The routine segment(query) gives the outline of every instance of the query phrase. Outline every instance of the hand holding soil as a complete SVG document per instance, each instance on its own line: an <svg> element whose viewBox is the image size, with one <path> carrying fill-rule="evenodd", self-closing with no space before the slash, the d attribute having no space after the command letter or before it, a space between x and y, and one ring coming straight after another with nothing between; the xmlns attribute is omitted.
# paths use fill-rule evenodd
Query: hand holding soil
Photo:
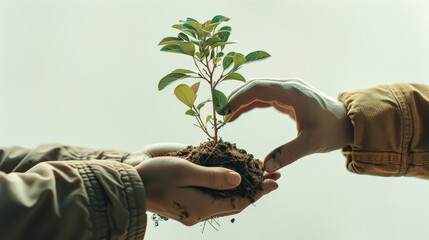
<svg viewBox="0 0 429 240"><path fill-rule="evenodd" d="M164 217L172 218L186 225L193 225L201 221L217 216L224 216L239 213L252 203L248 198L232 197L215 198L209 193L202 191L202 189L229 190L236 188L242 180L239 174L229 169L218 167L205 167L194 164L181 158L175 157L159 156L185 145L179 144L157 144L146 147L130 156L126 161L130 161L137 162L138 159L144 159L136 167L145 185L146 194L147 210L154 212ZM265 175L262 185L262 190L257 193L254 198L256 200L268 193L276 189L278 186L275 180L281 176L277 173Z"/></svg>

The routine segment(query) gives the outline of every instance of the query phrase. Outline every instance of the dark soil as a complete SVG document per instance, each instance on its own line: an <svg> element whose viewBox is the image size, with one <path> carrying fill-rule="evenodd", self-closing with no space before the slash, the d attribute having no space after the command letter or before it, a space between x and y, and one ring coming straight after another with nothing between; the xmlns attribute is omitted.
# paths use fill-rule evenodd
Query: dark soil
<svg viewBox="0 0 429 240"><path fill-rule="evenodd" d="M245 150L236 148L236 145L220 140L215 146L214 141L204 142L199 147L189 146L185 149L178 152L173 152L167 155L181 157L199 165L212 167L215 166L231 169L239 173L242 179L241 183L237 188L229 190L215 190L204 188L200 188L205 192L209 193L215 198L240 197L249 199L253 204L255 196L259 191L262 191L263 175L263 169L261 161L254 158L253 154L248 154ZM234 206L233 198L231 204Z"/></svg>

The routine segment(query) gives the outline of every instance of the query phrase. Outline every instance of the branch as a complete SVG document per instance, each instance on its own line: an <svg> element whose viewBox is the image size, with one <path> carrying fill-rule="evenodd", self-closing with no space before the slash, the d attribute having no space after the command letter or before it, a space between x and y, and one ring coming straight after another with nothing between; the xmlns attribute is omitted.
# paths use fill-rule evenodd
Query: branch
<svg viewBox="0 0 429 240"><path fill-rule="evenodd" d="M205 77L204 76L199 67L195 59L195 57L193 57L194 62L197 67L197 68L199 72L199 74L198 75L202 78L206 80L208 82L210 81Z"/></svg>
<svg viewBox="0 0 429 240"><path fill-rule="evenodd" d="M225 70L223 70L221 77L218 79L214 87L215 87L222 81L223 81L224 78L230 74L236 69L232 68L227 74L223 75L223 74Z"/></svg>
<svg viewBox="0 0 429 240"><path fill-rule="evenodd" d="M196 117L198 123L201 127L203 131L207 134L209 138L214 139L214 137L210 135L207 128L203 123L202 118L201 120L201 116L195 107L194 105L193 108L197 114L195 117Z"/></svg>

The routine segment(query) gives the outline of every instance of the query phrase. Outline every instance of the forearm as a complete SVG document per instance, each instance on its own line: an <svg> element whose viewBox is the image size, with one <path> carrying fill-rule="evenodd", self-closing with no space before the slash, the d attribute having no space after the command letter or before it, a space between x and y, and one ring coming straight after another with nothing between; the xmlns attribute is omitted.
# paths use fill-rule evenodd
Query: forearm
<svg viewBox="0 0 429 240"><path fill-rule="evenodd" d="M346 105L354 130L354 143L342 149L347 159L347 169L355 173L385 176L415 176L429 179L429 86L413 84L392 84L340 94L339 99Z"/></svg>
<svg viewBox="0 0 429 240"><path fill-rule="evenodd" d="M92 159L99 160L104 160L108 159L113 161L122 162L128 152L119 150L105 149L98 149L83 147L73 146L62 144L44 144L46 145L41 145L34 149L29 149L18 147L0 148L0 171L5 173L16 172L25 172L38 163L46 161L76 160L88 160Z"/></svg>
<svg viewBox="0 0 429 240"><path fill-rule="evenodd" d="M59 161L41 163L24 173L13 173L7 174L0 172L0 231L4 239L127 239L134 238L141 239L144 234L146 221L145 208L145 192L140 177L135 169L131 166L113 161Z"/></svg>

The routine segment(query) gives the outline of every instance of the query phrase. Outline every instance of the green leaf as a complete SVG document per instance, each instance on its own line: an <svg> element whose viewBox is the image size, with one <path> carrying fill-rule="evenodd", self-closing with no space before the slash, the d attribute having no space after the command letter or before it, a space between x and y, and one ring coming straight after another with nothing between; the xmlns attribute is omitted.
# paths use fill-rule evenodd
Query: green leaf
<svg viewBox="0 0 429 240"><path fill-rule="evenodd" d="M223 42L227 42L231 33L232 28L229 26L225 26L221 28L220 29L218 33L219 36Z"/></svg>
<svg viewBox="0 0 429 240"><path fill-rule="evenodd" d="M206 25L203 29L203 31L209 34L213 31L213 29L219 25L219 23L217 24L212 24Z"/></svg>
<svg viewBox="0 0 429 240"><path fill-rule="evenodd" d="M196 34L197 32L200 37L202 33L202 28L200 24L198 22L194 21L188 21L185 23L190 25L195 28Z"/></svg>
<svg viewBox="0 0 429 240"><path fill-rule="evenodd" d="M210 100L212 99L209 99L205 101L200 103L199 105L198 103L197 109L199 110L203 107L204 107L205 104L212 101Z"/></svg>
<svg viewBox="0 0 429 240"><path fill-rule="evenodd" d="M226 76L223 80L238 80L244 82L246 82L245 78L241 75L241 74L234 72Z"/></svg>
<svg viewBox="0 0 429 240"><path fill-rule="evenodd" d="M191 42L199 46L201 46L202 42L203 41L199 41L192 39Z"/></svg>
<svg viewBox="0 0 429 240"><path fill-rule="evenodd" d="M196 52L195 54L197 58L201 59L201 57L200 52Z"/></svg>
<svg viewBox="0 0 429 240"><path fill-rule="evenodd" d="M240 53L236 53L233 58L234 66L234 68L237 68L246 62L246 58L241 54Z"/></svg>
<svg viewBox="0 0 429 240"><path fill-rule="evenodd" d="M224 70L225 70L231 66L233 62L233 57L235 54L235 52L230 52L224 57L223 62L223 66Z"/></svg>
<svg viewBox="0 0 429 240"><path fill-rule="evenodd" d="M211 36L211 33L208 31L204 29L202 31L203 38L206 38Z"/></svg>
<svg viewBox="0 0 429 240"><path fill-rule="evenodd" d="M230 20L231 19L224 16L220 15L218 15L212 18L214 19L211 20L211 24L221 22L226 22Z"/></svg>
<svg viewBox="0 0 429 240"><path fill-rule="evenodd" d="M192 124L195 126L203 130L204 132L204 129L200 126L196 124Z"/></svg>
<svg viewBox="0 0 429 240"><path fill-rule="evenodd" d="M208 115L206 118L206 124L209 122L212 117L212 115Z"/></svg>
<svg viewBox="0 0 429 240"><path fill-rule="evenodd" d="M181 84L175 88L174 93L179 100L189 107L192 108L195 101L196 97L192 89L192 88L187 85L183 84Z"/></svg>
<svg viewBox="0 0 429 240"><path fill-rule="evenodd" d="M216 55L217 59L219 57L223 57L224 55L224 53L222 52L218 52Z"/></svg>
<svg viewBox="0 0 429 240"><path fill-rule="evenodd" d="M219 42L212 45L212 48L215 48L220 46L223 47L228 44L235 44L239 42L235 41L232 41L234 42Z"/></svg>
<svg viewBox="0 0 429 240"><path fill-rule="evenodd" d="M170 52L177 53L183 53L183 51L179 45L177 44L169 44L162 47L160 51Z"/></svg>
<svg viewBox="0 0 429 240"><path fill-rule="evenodd" d="M209 49L206 49L204 52L204 56L207 57L209 57L210 53L211 53Z"/></svg>
<svg viewBox="0 0 429 240"><path fill-rule="evenodd" d="M216 64L222 60L222 58L220 57L215 58L213 59L213 63Z"/></svg>
<svg viewBox="0 0 429 240"><path fill-rule="evenodd" d="M228 108L228 100L224 93L221 92L221 91L214 89L212 89L213 95L213 99L214 107L217 113L221 115L224 115L225 113L225 109Z"/></svg>
<svg viewBox="0 0 429 240"><path fill-rule="evenodd" d="M213 38L209 38L205 43L206 46L208 46L221 41L221 38L217 37L211 37Z"/></svg>
<svg viewBox="0 0 429 240"><path fill-rule="evenodd" d="M182 23L182 31L186 31L185 30L188 32L196 34L199 36L199 31L192 25L188 23L184 23L183 25Z"/></svg>
<svg viewBox="0 0 429 240"><path fill-rule="evenodd" d="M163 39L159 42L158 46L170 44L177 44L183 41L181 40L183 39L181 39L177 37L167 37Z"/></svg>
<svg viewBox="0 0 429 240"><path fill-rule="evenodd" d="M178 36L178 38L183 39L181 40L189 41L189 37L187 35L183 33L179 33Z"/></svg>
<svg viewBox="0 0 429 240"><path fill-rule="evenodd" d="M192 22L200 23L198 21L192 18L188 17L186 21L187 22L194 21Z"/></svg>
<svg viewBox="0 0 429 240"><path fill-rule="evenodd" d="M187 115L193 116L197 116L198 114L194 111L191 109L188 110L184 113Z"/></svg>
<svg viewBox="0 0 429 240"><path fill-rule="evenodd" d="M263 60L271 56L271 55L264 51L255 51L250 53L245 57L246 59L246 63L248 63L256 61Z"/></svg>
<svg viewBox="0 0 429 240"><path fill-rule="evenodd" d="M174 28L175 28L179 30L182 30L182 25L178 24L176 24L171 27Z"/></svg>
<svg viewBox="0 0 429 240"><path fill-rule="evenodd" d="M180 47L183 53L187 55L194 56L195 50L195 45L193 43L187 42L183 42L179 44Z"/></svg>
<svg viewBox="0 0 429 240"><path fill-rule="evenodd" d="M202 24L202 26L203 28L211 24L211 20L207 20L206 22Z"/></svg>
<svg viewBox="0 0 429 240"><path fill-rule="evenodd" d="M194 84L191 86L191 88L193 91L196 97L200 84L200 82L198 82Z"/></svg>
<svg viewBox="0 0 429 240"><path fill-rule="evenodd" d="M198 74L195 72L190 70L184 69L177 69L172 72L173 73L181 73L188 74L186 73Z"/></svg>
<svg viewBox="0 0 429 240"><path fill-rule="evenodd" d="M158 89L161 90L162 90L167 86L173 82L182 79L189 78L190 76L186 74L182 73L174 72L167 75L161 79L158 85Z"/></svg>

